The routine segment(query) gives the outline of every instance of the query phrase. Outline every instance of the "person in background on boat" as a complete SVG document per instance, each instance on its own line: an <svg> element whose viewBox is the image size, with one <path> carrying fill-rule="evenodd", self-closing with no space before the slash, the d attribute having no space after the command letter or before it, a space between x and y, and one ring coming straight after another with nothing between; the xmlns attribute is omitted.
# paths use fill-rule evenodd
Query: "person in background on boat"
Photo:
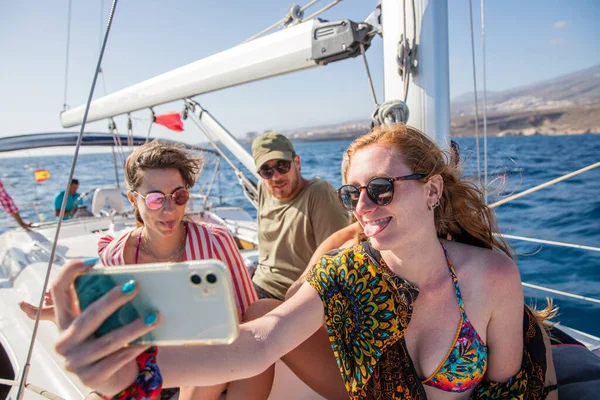
<svg viewBox="0 0 600 400"><path fill-rule="evenodd" d="M22 219L18 208L11 197L6 190L1 180L0 181L0 204L6 213L10 215L18 223L20 227L27 231L31 231L31 223L24 222Z"/></svg>
<svg viewBox="0 0 600 400"><path fill-rule="evenodd" d="M77 211L77 205L80 199L77 190L79 186L79 181L76 179L72 179L69 189L66 205L65 211L63 219L66 220L70 219L74 216ZM62 190L55 195L53 203L54 210L57 217L60 215L60 211L66 190Z"/></svg>
<svg viewBox="0 0 600 400"><path fill-rule="evenodd" d="M287 291L291 284L298 279L318 245L330 235L348 224L348 214L339 204L334 188L326 181L319 178L308 180L301 175L301 162L290 140L280 133L270 132L255 139L252 146L252 152L256 167L261 179L258 189L259 194L257 219L259 246L259 263L253 278L254 285L260 298L270 298L284 300Z"/></svg>
<svg viewBox="0 0 600 400"><path fill-rule="evenodd" d="M332 347L349 397L353 399L398 398L450 398L496 399L515 398L541 399L556 388L542 332L536 320L544 316L525 307L519 272L512 258L509 246L498 235L494 215L484 204L482 194L474 185L461 179L457 169L448 162L449 156L422 132L402 125L378 127L353 142L348 151L349 158L348 183L337 190L342 204L354 213L369 240L322 257L295 295L264 316L240 326L240 336L232 345L171 347L161 349L156 362L166 385L207 385L250 377L260 373L308 338L326 322ZM88 309L78 315L72 313L76 301L68 290L76 276L87 269L80 261L69 261L61 270L51 289L60 333L55 349L66 358L66 366L87 385L103 393L112 394L124 390L143 390L136 379L138 368L135 359L144 347L126 346L131 340L151 331L160 321L145 324L139 320L111 334L111 341L96 339L92 333L120 306L134 297L136 292L127 294L117 287L97 301L94 307L102 313Z"/></svg>

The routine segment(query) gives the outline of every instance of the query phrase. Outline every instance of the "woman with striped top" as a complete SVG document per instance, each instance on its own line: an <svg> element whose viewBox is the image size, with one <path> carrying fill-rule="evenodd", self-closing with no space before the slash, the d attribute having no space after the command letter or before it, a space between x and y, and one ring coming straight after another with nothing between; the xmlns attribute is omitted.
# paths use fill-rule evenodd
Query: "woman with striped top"
<svg viewBox="0 0 600 400"><path fill-rule="evenodd" d="M232 236L226 227L185 221L185 206L189 198L189 190L194 184L201 167L201 162L180 146L164 144L154 141L140 147L127 158L125 165L125 179L129 188L127 196L134 209L137 224L136 228L116 238L109 235L101 238L98 244L98 253L102 262L106 266L163 262L178 262L190 260L217 259L223 262L230 270L240 321L250 305L257 300L257 296L239 250ZM203 399L218 398L226 388L232 398L237 393L246 398L249 391L265 398L268 394L261 396L256 389L266 377L265 390L270 390L272 377L267 376L263 378L259 376L246 381L240 381L208 387L191 387L181 388L180 399ZM152 348L150 354L155 357L158 350ZM248 385L252 385L252 391L248 390Z"/></svg>

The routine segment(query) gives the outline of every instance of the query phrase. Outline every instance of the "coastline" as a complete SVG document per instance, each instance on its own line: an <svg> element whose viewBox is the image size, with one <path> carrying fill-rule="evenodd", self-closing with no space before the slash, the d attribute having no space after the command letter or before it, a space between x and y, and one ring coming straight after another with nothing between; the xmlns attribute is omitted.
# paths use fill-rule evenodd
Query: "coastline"
<svg viewBox="0 0 600 400"><path fill-rule="evenodd" d="M534 109L530 110L516 110L497 112L489 112L487 116L487 133L489 137L545 135L552 136L591 134L600 134L600 104L589 104L576 106ZM368 132L370 128L370 120L344 123L323 127L290 130L281 132L292 140L300 142L311 141L350 140ZM475 115L466 115L462 114L451 115L451 137L476 137ZM481 112L478 119L479 134L483 136L483 118ZM255 134L249 134L244 138L240 139L242 143L251 143Z"/></svg>

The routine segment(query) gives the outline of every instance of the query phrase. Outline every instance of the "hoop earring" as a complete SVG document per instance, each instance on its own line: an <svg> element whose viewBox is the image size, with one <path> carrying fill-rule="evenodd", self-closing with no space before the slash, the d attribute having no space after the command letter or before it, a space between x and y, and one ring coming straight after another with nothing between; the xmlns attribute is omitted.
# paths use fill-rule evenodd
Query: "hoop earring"
<svg viewBox="0 0 600 400"><path fill-rule="evenodd" d="M428 209L431 211L432 211L437 207L440 205L440 199L438 198L436 202L432 205L428 205Z"/></svg>

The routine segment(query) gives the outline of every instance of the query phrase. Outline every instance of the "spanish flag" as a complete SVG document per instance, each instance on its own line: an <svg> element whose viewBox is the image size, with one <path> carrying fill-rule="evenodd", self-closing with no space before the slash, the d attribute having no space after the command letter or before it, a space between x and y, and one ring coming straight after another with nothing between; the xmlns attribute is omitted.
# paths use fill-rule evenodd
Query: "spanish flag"
<svg viewBox="0 0 600 400"><path fill-rule="evenodd" d="M50 178L50 174L48 170L42 169L37 169L39 170L35 170L34 175L36 182L42 182L47 180Z"/></svg>

